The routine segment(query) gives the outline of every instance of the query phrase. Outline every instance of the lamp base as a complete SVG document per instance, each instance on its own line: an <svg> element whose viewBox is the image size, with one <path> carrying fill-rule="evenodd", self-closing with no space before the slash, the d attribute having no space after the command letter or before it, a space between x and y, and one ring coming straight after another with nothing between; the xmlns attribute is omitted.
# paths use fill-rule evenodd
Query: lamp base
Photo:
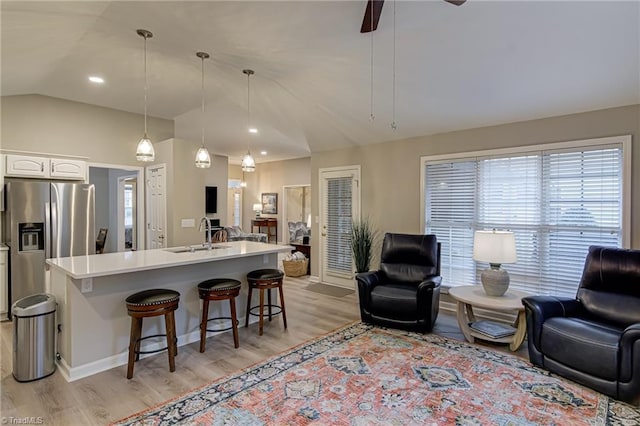
<svg viewBox="0 0 640 426"><path fill-rule="evenodd" d="M496 268L492 266L492 267L485 270L481 273L481 280L485 293L489 296L498 297L503 296L508 289L510 279L507 271L498 267Z"/></svg>

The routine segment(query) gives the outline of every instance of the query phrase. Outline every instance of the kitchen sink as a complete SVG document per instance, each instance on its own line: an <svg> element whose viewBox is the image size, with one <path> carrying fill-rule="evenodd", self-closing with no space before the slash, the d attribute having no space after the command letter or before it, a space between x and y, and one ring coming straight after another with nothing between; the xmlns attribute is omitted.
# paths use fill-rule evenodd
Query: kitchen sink
<svg viewBox="0 0 640 426"><path fill-rule="evenodd" d="M185 253L194 252L205 251L209 249L205 246L195 246L191 247L180 247L164 249L164 251L175 253ZM212 250L217 249L229 248L226 246L212 246L211 248Z"/></svg>

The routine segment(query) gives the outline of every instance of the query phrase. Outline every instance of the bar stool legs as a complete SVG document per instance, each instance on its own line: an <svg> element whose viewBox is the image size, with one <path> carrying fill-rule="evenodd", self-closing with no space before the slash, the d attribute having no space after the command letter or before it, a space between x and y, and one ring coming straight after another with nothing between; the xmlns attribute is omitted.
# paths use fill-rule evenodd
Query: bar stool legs
<svg viewBox="0 0 640 426"><path fill-rule="evenodd" d="M175 328L175 318L174 313L178 306L180 294L174 290L157 289L147 290L136 293L126 298L126 304L128 315L131 316L131 327L127 371L127 379L133 378L134 365L139 359L141 353L153 353L166 349L168 353L168 357L170 372L175 372L175 357L177 354L177 340ZM164 315L166 333L144 337L142 337L142 330L143 318L150 317ZM148 338L159 337L166 336L167 346L161 349L152 351L141 351L141 341Z"/></svg>
<svg viewBox="0 0 640 426"><path fill-rule="evenodd" d="M269 321L272 321L272 317L278 314L282 314L284 328L287 329L286 313L284 300L283 283L284 273L277 269L263 269L250 272L247 275L247 280L249 284L249 288L245 321L245 327L248 327L250 314L259 316L259 335L263 335L264 321L264 311L266 306ZM278 288L280 299L280 305L272 304L271 289ZM251 307L252 294L254 288L259 290L259 305ZM264 295L265 289L267 292L267 303L265 307ZM250 311L256 309L260 310L257 314ZM273 312L274 306L279 311Z"/></svg>
<svg viewBox="0 0 640 426"><path fill-rule="evenodd" d="M201 282L198 286L199 297L203 300L202 316L200 326L200 352L203 353L205 349L207 331L225 331L231 329L233 330L234 345L235 349L239 347L238 325L235 298L239 295L241 287L241 282L234 279L218 278ZM213 300L229 300L230 306L230 317L224 317L208 318L209 312L209 302ZM208 322L214 320L219 320L221 319L227 319L231 321L231 326L227 328L209 329L207 327Z"/></svg>

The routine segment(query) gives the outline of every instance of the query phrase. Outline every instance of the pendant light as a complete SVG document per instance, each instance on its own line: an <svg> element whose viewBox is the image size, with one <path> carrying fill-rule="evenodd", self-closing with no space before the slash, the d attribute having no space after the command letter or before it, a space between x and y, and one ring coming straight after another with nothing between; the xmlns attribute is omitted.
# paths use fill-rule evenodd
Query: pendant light
<svg viewBox="0 0 640 426"><path fill-rule="evenodd" d="M205 145L205 101L204 78L204 60L209 58L211 56L205 52L197 52L196 56L200 58L202 63L202 81L201 85L202 97L202 145L198 150L196 154L195 160L195 164L197 168L209 168L211 165L211 160L210 155Z"/></svg>
<svg viewBox="0 0 640 426"><path fill-rule="evenodd" d="M393 131L397 130L397 124L395 120L396 112L396 0L393 0L393 68L392 75L393 73L392 88L392 121L390 124L390 126Z"/></svg>
<svg viewBox="0 0 640 426"><path fill-rule="evenodd" d="M250 152L249 146L250 136L248 136L247 149L247 154L243 158L241 166L243 172L255 172L256 167L255 161ZM254 71L250 69L245 69L242 71L247 77L247 91L248 95L247 108L247 123L248 127L247 131L250 133L255 133L251 127L250 104L250 76L254 74Z"/></svg>
<svg viewBox="0 0 640 426"><path fill-rule="evenodd" d="M135 32L140 36L144 38L144 135L138 143L136 153L136 160L144 162L150 162L155 160L155 153L152 142L147 135L147 43L147 39L153 37L153 35L149 30L139 29Z"/></svg>
<svg viewBox="0 0 640 426"><path fill-rule="evenodd" d="M373 20L374 12L375 2L371 0L371 16L370 47L370 96L370 109L369 122L373 123L375 119L374 110L374 30L373 32L374 24Z"/></svg>

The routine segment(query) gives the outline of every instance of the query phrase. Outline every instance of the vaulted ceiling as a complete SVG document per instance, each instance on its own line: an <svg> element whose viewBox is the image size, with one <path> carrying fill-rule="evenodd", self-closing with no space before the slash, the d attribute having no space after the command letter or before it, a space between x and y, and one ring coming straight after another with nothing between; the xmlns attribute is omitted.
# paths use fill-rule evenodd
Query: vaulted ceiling
<svg viewBox="0 0 640 426"><path fill-rule="evenodd" d="M636 1L495 1L469 0L460 8L440 0L395 2L396 131L390 128L393 107L394 1L386 0L377 30L369 34L359 33L367 1L227 1L167 1L59 2L1 1L1 95L40 94L133 112L143 113L143 41L135 32L140 27L154 32L148 43L149 115L176 120L176 137L199 141L201 132L201 64L195 51L206 51L212 55L205 65L207 147L214 153L225 155L237 163L250 143L252 151L268 150L268 156L256 158L259 162L307 156L314 152L450 131L640 103L640 3ZM251 82L252 123L259 129L258 135L247 135L247 82L243 68L255 69ZM90 84L86 77L99 74L107 81L101 87ZM369 120L372 104L375 120Z"/></svg>

